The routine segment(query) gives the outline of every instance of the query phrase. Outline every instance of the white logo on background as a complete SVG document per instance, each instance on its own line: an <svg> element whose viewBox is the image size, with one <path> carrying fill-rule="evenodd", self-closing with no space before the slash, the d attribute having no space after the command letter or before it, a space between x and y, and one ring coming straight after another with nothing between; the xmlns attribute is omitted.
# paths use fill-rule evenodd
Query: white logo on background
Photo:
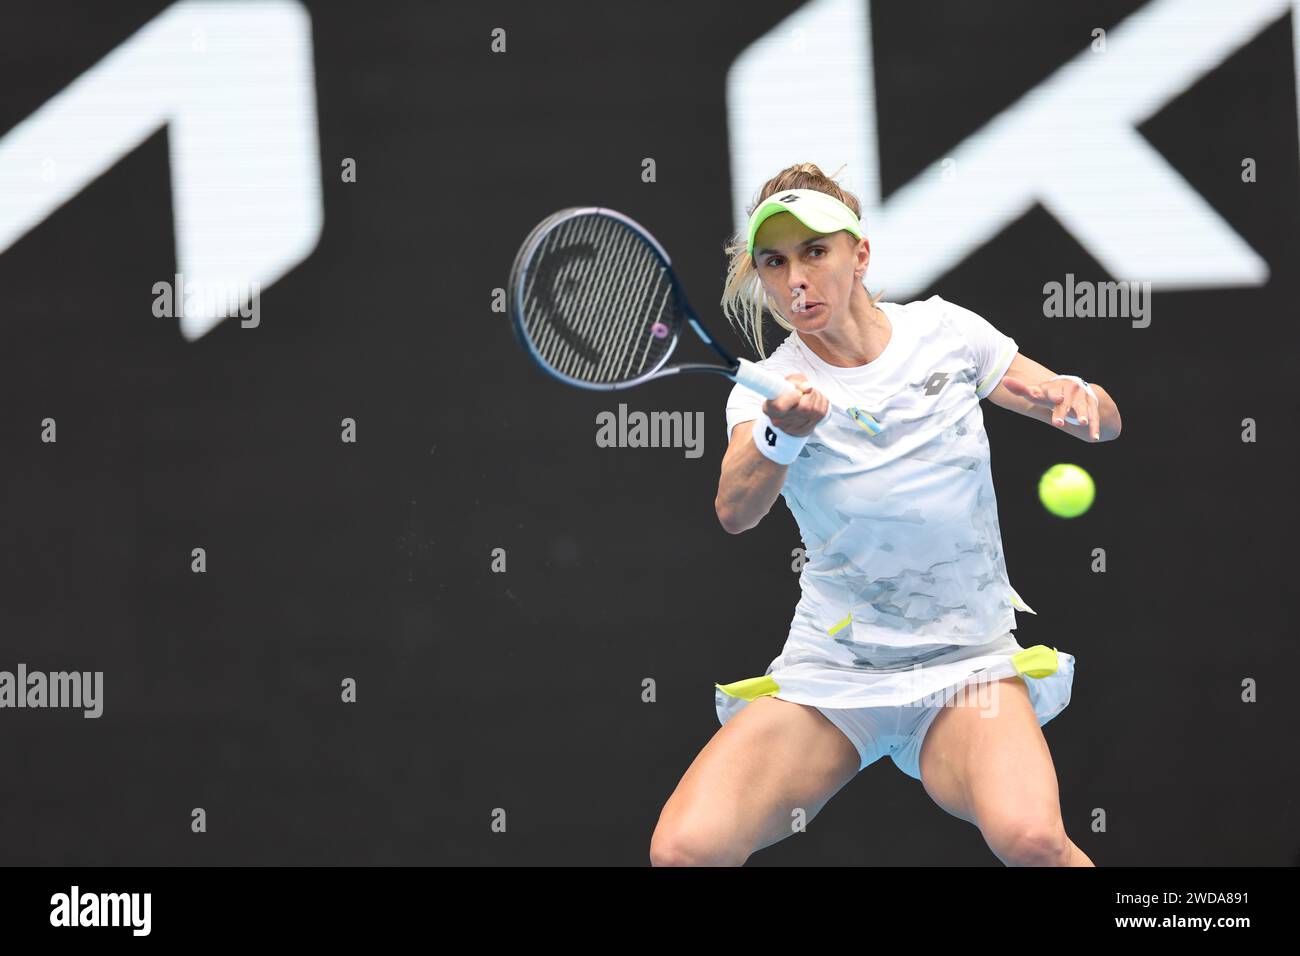
<svg viewBox="0 0 1300 956"><path fill-rule="evenodd" d="M738 229L747 219L745 209L758 185L784 166L814 158L829 172L848 162L841 182L862 199L867 234L872 241L871 282L898 295L917 295L1038 202L1112 275L1140 276L1161 290L1263 284L1270 274L1266 263L1135 128L1291 10L1292 0L1153 0L1110 31L1106 53L1092 53L1083 37L1079 54L883 202L881 193L869 0L812 0L745 50L728 73L727 88L734 214ZM789 122L762 122L764 116L797 120L799 135L791 136ZM1295 50L1300 50L1300 13L1292 17Z"/></svg>
<svg viewBox="0 0 1300 956"><path fill-rule="evenodd" d="M318 242L323 222L310 18L296 0L238 3L183 0L165 10L0 139L0 254L161 128L167 126L178 271L204 287L232 292L179 318L185 338L195 340L234 312L221 302L254 288L267 288L308 256ZM113 242L132 228L129 222L104 223L104 241ZM159 274L171 271L160 262Z"/></svg>

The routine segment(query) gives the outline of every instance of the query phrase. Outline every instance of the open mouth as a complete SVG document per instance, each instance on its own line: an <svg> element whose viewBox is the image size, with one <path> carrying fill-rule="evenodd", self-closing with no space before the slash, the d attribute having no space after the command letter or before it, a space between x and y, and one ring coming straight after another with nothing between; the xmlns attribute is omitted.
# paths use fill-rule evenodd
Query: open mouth
<svg viewBox="0 0 1300 956"><path fill-rule="evenodd" d="M822 306L822 303L818 302L805 302L801 309L797 306L792 310L799 314L807 314L816 310Z"/></svg>

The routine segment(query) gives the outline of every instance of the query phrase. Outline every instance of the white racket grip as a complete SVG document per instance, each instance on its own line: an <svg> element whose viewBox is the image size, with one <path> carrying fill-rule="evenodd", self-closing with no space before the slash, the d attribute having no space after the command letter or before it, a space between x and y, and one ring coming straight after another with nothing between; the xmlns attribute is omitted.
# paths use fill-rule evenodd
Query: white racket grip
<svg viewBox="0 0 1300 956"><path fill-rule="evenodd" d="M769 399L775 399L787 391L798 391L793 383L772 370L760 366L744 358L739 358L739 368L733 376L734 380Z"/></svg>

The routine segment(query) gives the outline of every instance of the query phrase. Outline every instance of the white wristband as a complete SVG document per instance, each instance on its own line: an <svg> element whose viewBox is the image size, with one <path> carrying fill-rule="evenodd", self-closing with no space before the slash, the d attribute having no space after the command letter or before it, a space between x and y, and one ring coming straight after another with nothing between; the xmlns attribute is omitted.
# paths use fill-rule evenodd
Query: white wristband
<svg viewBox="0 0 1300 956"><path fill-rule="evenodd" d="M1063 374L1049 379L1040 384L1045 384L1048 382L1060 380L1070 380L1082 387L1087 395L1094 400L1098 400L1095 392L1090 385L1077 375ZM1065 420L1068 424L1077 425L1081 424L1072 413L1068 413Z"/></svg>
<svg viewBox="0 0 1300 956"><path fill-rule="evenodd" d="M761 454L776 463L786 465L792 463L799 454L807 440L807 436L794 436L784 433L774 425L766 414L760 410L754 422L752 432L754 442Z"/></svg>

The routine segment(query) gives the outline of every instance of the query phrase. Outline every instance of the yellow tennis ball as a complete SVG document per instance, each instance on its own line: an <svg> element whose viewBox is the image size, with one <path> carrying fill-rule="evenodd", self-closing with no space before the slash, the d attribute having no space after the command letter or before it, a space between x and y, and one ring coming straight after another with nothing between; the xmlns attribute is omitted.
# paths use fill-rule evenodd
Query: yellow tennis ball
<svg viewBox="0 0 1300 956"><path fill-rule="evenodd" d="M1048 511L1060 517L1072 518L1084 514L1093 503L1095 495L1095 484L1090 475L1082 468L1073 464L1056 464L1042 475L1038 488L1040 500Z"/></svg>

